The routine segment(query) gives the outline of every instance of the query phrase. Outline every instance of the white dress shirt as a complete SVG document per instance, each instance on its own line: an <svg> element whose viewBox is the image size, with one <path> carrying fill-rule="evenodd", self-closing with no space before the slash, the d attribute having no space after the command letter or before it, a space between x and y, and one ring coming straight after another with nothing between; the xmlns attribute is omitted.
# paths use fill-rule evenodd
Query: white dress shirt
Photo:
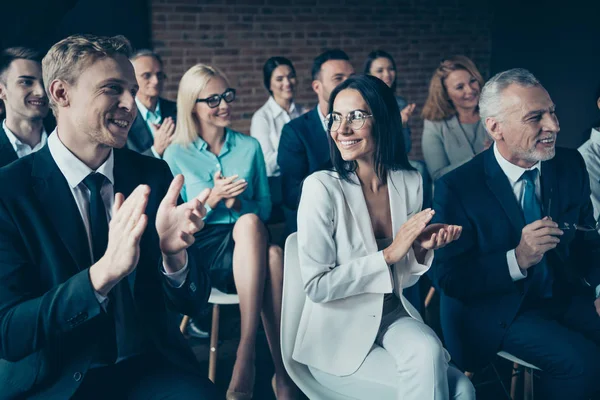
<svg viewBox="0 0 600 400"><path fill-rule="evenodd" d="M48 138L48 146L51 154L59 169L66 179L78 208L87 234L90 254L94 260L91 232L91 228L89 218L90 196L90 191L83 182L86 177L94 171L79 159L63 144L55 130L53 135ZM112 209L114 202L114 152L111 150L109 157L95 172L100 173L106 177L100 193L104 203L109 222L112 216ZM187 257L186 264L181 270L170 274L163 270L163 274L167 277L167 281L174 287L181 287L185 281L188 272ZM108 299L96 292L96 296L101 304Z"/></svg>
<svg viewBox="0 0 600 400"><path fill-rule="evenodd" d="M328 132L327 125L325 118L325 117L321 112L319 105L317 103L317 107L318 115L322 123L323 128L326 133Z"/></svg>
<svg viewBox="0 0 600 400"><path fill-rule="evenodd" d="M268 177L276 176L280 176L280 170L277 161L277 156L280 138L283 126L288 123L292 119L299 117L300 113L297 109L296 105L292 102L289 112L282 108L271 95L267 101L260 109L256 111L252 118L250 130L250 134L258 140L261 146L264 156L267 174Z"/></svg>
<svg viewBox="0 0 600 400"><path fill-rule="evenodd" d="M48 135L47 134L44 127L42 127L41 139L39 143L33 147L32 147L18 139L16 135L7 127L5 118L2 123L2 127L8 139L16 153L19 159L23 157L39 150L44 147L47 142Z"/></svg>
<svg viewBox="0 0 600 400"><path fill-rule="evenodd" d="M600 216L600 132L596 129L592 129L590 139L580 146L578 150L584 159L590 180L591 198L594 209L594 217L597 222Z"/></svg>
<svg viewBox="0 0 600 400"><path fill-rule="evenodd" d="M155 137L155 129L154 125L160 125L163 120L160 108L160 101L158 101L154 112L151 111L144 106L136 96L135 101L139 111L139 114L146 124L148 128L151 133L153 138ZM162 158L155 149L156 148L152 144L151 149L152 154L157 158L161 159Z"/></svg>
<svg viewBox="0 0 600 400"><path fill-rule="evenodd" d="M513 164L506 160L498 151L496 143L494 143L493 150L497 161L500 167L507 177L517 200L523 208L523 201L525 185L523 180L520 179L524 172L528 170L539 169L535 184L536 196L541 205L541 198L540 179L542 171L541 170L541 162L538 161L534 166L526 169ZM513 280L516 281L527 277L527 271L520 268L516 259L515 249L513 249L508 251L506 255L510 274Z"/></svg>

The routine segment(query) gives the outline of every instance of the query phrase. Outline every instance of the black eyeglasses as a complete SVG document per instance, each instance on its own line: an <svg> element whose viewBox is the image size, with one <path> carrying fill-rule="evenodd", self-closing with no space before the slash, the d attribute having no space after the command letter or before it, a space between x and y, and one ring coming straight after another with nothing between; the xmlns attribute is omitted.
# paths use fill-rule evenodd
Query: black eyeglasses
<svg viewBox="0 0 600 400"><path fill-rule="evenodd" d="M229 88L220 95L214 95L204 99L197 99L195 103L205 102L211 108L215 108L219 106L221 102L221 100L225 100L226 103L230 103L235 100L236 94L236 89Z"/></svg>
<svg viewBox="0 0 600 400"><path fill-rule="evenodd" d="M339 113L335 112L331 113L325 117L325 122L331 132L335 132L341 127L342 121L345 118L349 126L354 130L359 130L364 126L366 119L371 118L373 114L369 114L361 110L355 110L350 112L344 117Z"/></svg>

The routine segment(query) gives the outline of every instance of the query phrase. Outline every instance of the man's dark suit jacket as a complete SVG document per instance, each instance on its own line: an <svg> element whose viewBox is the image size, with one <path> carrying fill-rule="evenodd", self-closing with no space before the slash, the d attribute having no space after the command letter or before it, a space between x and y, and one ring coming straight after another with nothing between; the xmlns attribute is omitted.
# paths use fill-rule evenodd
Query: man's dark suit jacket
<svg viewBox="0 0 600 400"><path fill-rule="evenodd" d="M78 208L68 185L47 147L0 169L0 211L0 389L0 398L57 399L69 398L77 388L89 367L97 345L98 333L107 319L94 293L88 271L91 264L87 235ZM210 284L206 272L190 267L188 278L180 289L171 287L161 272L162 263L155 223L158 206L168 189L172 176L166 163L125 149L114 149L114 190L128 196L138 184L149 184L151 191L147 207L148 225L141 239L141 255L136 270L127 278L132 290L138 319L147 341L167 362L192 372L196 371L196 359L179 331L175 313L166 308L189 315L196 315L206 304L210 290ZM194 265L195 254L189 251L189 266Z"/></svg>
<svg viewBox="0 0 600 400"><path fill-rule="evenodd" d="M488 362L499 349L505 332L517 315L528 292L535 266L529 270L527 278L514 282L509 274L506 253L519 244L525 221L521 206L516 199L508 179L498 164L492 147L459 168L447 174L436 182L434 205L436 213L433 221L464 226L458 241L436 251L434 262L435 279L442 292L442 323L447 346L452 356L462 368L472 369ZM589 182L583 159L577 151L557 148L555 157L541 164L541 186L543 213L559 223L594 224ZM600 265L597 252L599 248L597 232L585 233L581 231L565 230L558 246L546 254L547 265L554 271L554 291L556 295L589 294L593 303L593 290L600 282Z"/></svg>
<svg viewBox="0 0 600 400"><path fill-rule="evenodd" d="M288 233L296 232L296 216L303 180L312 173L318 170L331 167L330 150L327 134L323 128L316 106L312 110L289 122L283 127L279 145L277 161L282 175L282 187L283 203L286 209L286 221Z"/></svg>
<svg viewBox="0 0 600 400"><path fill-rule="evenodd" d="M16 153L5 132L2 126L2 119L0 119L0 167L3 167L18 159L17 153ZM54 117L50 112L48 116L44 121L44 126L46 131L49 136L55 128L56 124Z"/></svg>
<svg viewBox="0 0 600 400"><path fill-rule="evenodd" d="M151 148L154 142L154 138L146 123L140 114L140 110L138 108L138 113L131 128L128 136L127 147L130 149L142 154L154 157ZM167 99L159 98L159 102L161 114L163 120L169 117L173 118L175 121L177 114L176 103Z"/></svg>

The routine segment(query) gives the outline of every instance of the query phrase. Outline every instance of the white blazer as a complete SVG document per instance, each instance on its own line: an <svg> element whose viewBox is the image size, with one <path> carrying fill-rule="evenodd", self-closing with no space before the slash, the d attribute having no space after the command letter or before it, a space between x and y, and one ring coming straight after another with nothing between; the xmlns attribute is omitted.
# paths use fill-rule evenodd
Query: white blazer
<svg viewBox="0 0 600 400"><path fill-rule="evenodd" d="M337 376L351 375L359 368L374 344L381 320L384 295L393 291L400 299L411 317L423 321L418 312L402 295L402 290L415 284L421 275L429 269L433 258L433 250L427 253L424 265L418 263L412 250L391 269L385 262L382 251L378 250L363 192L356 175L352 175L353 183L343 181L335 171L318 171L304 181L298 213L298 245L301 273L307 298L303 310L292 357L297 361ZM394 237L400 227L409 217L422 209L422 179L417 171L392 171L388 179L388 188Z"/></svg>

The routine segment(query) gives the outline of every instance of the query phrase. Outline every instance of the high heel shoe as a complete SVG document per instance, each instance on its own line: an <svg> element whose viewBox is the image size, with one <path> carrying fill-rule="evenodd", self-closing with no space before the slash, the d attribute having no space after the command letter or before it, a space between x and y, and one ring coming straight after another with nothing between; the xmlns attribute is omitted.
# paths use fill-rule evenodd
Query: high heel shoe
<svg viewBox="0 0 600 400"><path fill-rule="evenodd" d="M249 392L240 392L228 389L226 393L226 400L251 400L253 397L253 390ZM253 367L252 370L252 387L254 386L255 376L255 367Z"/></svg>

